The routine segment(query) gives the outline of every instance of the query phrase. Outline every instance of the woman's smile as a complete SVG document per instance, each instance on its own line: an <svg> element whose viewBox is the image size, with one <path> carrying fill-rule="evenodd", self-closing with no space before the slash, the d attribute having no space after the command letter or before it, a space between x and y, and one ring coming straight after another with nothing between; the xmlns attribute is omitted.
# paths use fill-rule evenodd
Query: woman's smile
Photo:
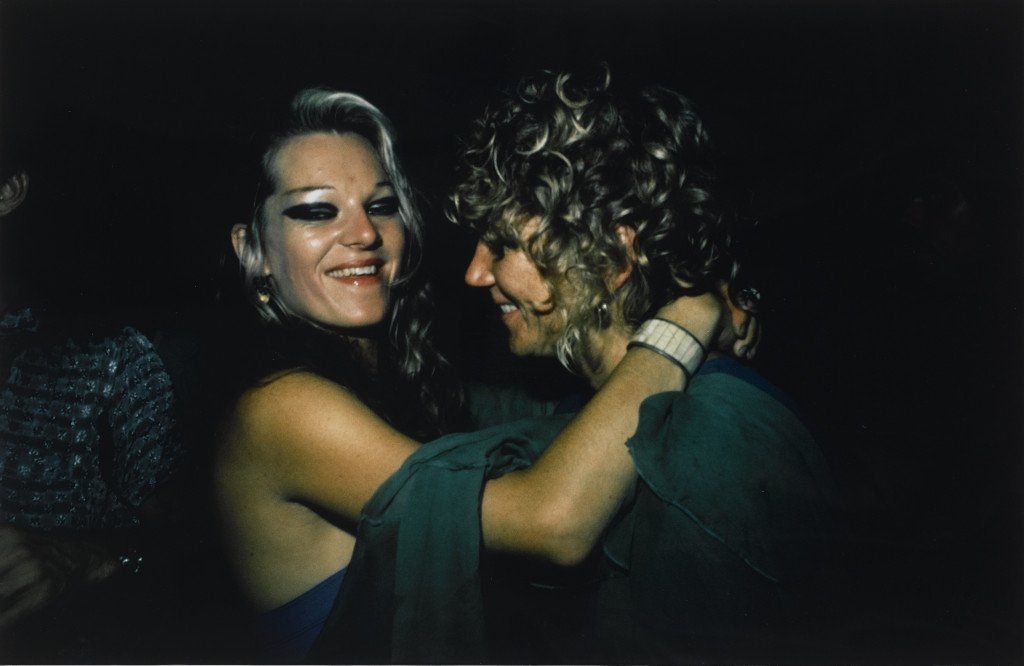
<svg viewBox="0 0 1024 666"><path fill-rule="evenodd" d="M325 326L340 328L358 328L380 323L390 308L390 287L398 275L404 242L404 230L397 194L368 141L355 134L316 133L298 137L283 145L274 158L273 167L277 188L267 202L266 274L272 276L281 304L297 315Z"/></svg>

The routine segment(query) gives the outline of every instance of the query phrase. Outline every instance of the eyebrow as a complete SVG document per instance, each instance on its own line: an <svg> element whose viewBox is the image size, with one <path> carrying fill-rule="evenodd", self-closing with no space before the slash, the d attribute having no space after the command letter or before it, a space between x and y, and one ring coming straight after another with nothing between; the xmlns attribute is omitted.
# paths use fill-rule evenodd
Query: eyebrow
<svg viewBox="0 0 1024 666"><path fill-rule="evenodd" d="M317 186L307 186L296 188L291 189L284 192L281 194L288 195L307 192L322 190L333 190L334 188L330 186L322 185Z"/></svg>
<svg viewBox="0 0 1024 666"><path fill-rule="evenodd" d="M324 185L313 185L294 188L281 193L284 195L289 195L314 191L325 190L334 190L334 186ZM391 181L380 181L375 186L375 190L387 188L396 189Z"/></svg>

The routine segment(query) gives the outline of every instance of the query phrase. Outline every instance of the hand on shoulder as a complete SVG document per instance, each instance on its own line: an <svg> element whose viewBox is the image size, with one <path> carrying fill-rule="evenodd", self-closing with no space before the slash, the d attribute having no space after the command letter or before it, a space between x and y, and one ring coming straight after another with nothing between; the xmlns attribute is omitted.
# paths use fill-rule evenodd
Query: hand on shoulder
<svg viewBox="0 0 1024 666"><path fill-rule="evenodd" d="M683 296L672 301L660 309L656 316L670 321L686 329L701 343L708 352L729 355L745 360L751 360L756 353L762 330L760 321L754 312L741 308L729 295L727 283L722 282L717 293L710 292L697 296Z"/></svg>

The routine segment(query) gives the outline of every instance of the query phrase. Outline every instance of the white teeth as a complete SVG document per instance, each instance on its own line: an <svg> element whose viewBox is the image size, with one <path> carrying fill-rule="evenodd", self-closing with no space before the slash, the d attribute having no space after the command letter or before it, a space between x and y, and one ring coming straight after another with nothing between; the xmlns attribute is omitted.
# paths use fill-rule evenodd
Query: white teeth
<svg viewBox="0 0 1024 666"><path fill-rule="evenodd" d="M378 272L378 267L374 265L367 266L328 271L327 275L334 278L342 278L355 276L374 275Z"/></svg>
<svg viewBox="0 0 1024 666"><path fill-rule="evenodd" d="M517 306L510 304L500 304L499 306L502 314L506 314L513 311L517 310Z"/></svg>

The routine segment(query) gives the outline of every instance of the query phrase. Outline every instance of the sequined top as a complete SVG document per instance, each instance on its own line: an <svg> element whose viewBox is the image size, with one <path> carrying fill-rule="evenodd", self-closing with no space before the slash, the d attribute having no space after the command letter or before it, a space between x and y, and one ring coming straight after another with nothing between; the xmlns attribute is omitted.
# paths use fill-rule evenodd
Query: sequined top
<svg viewBox="0 0 1024 666"><path fill-rule="evenodd" d="M174 471L184 452L171 380L150 341L135 328L125 327L109 335L79 335L48 338L39 334L40 321L27 309L0 318L0 344L20 340L0 397L0 522L42 529L97 530L137 526L136 508Z"/></svg>

